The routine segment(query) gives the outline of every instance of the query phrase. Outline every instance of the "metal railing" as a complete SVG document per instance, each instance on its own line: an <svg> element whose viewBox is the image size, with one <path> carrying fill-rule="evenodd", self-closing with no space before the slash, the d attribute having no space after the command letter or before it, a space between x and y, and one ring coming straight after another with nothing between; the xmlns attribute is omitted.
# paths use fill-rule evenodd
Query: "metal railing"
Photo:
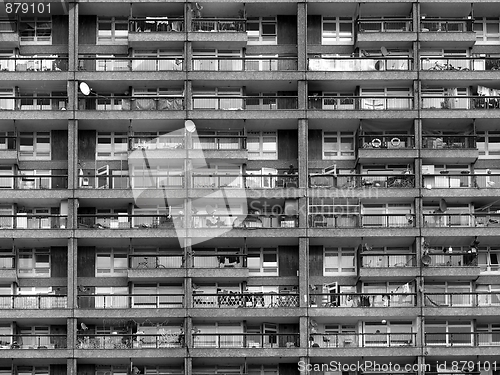
<svg viewBox="0 0 500 375"><path fill-rule="evenodd" d="M0 349L63 349L67 348L67 338L66 334L26 334L4 335L0 335Z"/></svg>
<svg viewBox="0 0 500 375"><path fill-rule="evenodd" d="M191 31L196 32L246 32L246 20L239 18L200 18L196 19L193 19L191 25Z"/></svg>
<svg viewBox="0 0 500 375"><path fill-rule="evenodd" d="M278 214L260 215L256 214L240 215L219 215L197 214L192 216L192 228L245 228L249 229L256 228L294 228L298 227L298 215L288 215Z"/></svg>
<svg viewBox="0 0 500 375"><path fill-rule="evenodd" d="M500 70L500 59L493 57L422 57L420 62L421 66L421 70L442 71L446 70L447 71L489 71Z"/></svg>
<svg viewBox="0 0 500 375"><path fill-rule="evenodd" d="M478 267L478 261L476 253L443 253L439 254L433 253L429 253L428 256L430 261L425 266L432 267Z"/></svg>
<svg viewBox="0 0 500 375"><path fill-rule="evenodd" d="M467 171L460 173L427 174L423 175L423 187L428 188L496 188L500 187L500 174L471 174Z"/></svg>
<svg viewBox="0 0 500 375"><path fill-rule="evenodd" d="M0 71L21 72L27 71L30 72L55 71L68 71L68 57L62 57L44 58L36 57L0 57Z"/></svg>
<svg viewBox="0 0 500 375"><path fill-rule="evenodd" d="M66 189L68 185L68 175L19 175L15 176L9 175L0 175L0 186L3 188L9 187L13 189Z"/></svg>
<svg viewBox="0 0 500 375"><path fill-rule="evenodd" d="M193 335L193 347L196 348L294 348L300 346L299 338L299 334L261 333L229 333L209 334L197 333Z"/></svg>
<svg viewBox="0 0 500 375"><path fill-rule="evenodd" d="M413 228L415 225L415 214L361 214L337 213L339 214L333 213L309 213L309 225L313 228L397 228Z"/></svg>
<svg viewBox="0 0 500 375"><path fill-rule="evenodd" d="M180 110L184 110L184 98L181 96L122 96L118 95L116 96L106 97L102 96L96 97L79 97L79 110L97 110L130 111L157 111Z"/></svg>
<svg viewBox="0 0 500 375"><path fill-rule="evenodd" d="M123 334L119 333L115 334L78 334L76 349L152 349L175 348L181 348L185 346L183 334L166 332L165 334Z"/></svg>
<svg viewBox="0 0 500 375"><path fill-rule="evenodd" d="M230 135L220 135L216 136L208 135L198 135L198 139L193 143L192 147L193 149L214 150L246 150L246 136Z"/></svg>
<svg viewBox="0 0 500 375"><path fill-rule="evenodd" d="M500 222L500 213L470 213L464 212L462 213L426 213L423 215L424 221L424 226L431 227L478 227L499 226Z"/></svg>
<svg viewBox="0 0 500 375"><path fill-rule="evenodd" d="M15 270L16 268L16 255L12 254L4 254L0 253L0 272L3 270Z"/></svg>
<svg viewBox="0 0 500 375"><path fill-rule="evenodd" d="M326 348L371 347L412 347L416 346L416 333L409 332L407 333L366 333L362 334L352 333L336 333L310 334L309 343L311 347Z"/></svg>
<svg viewBox="0 0 500 375"><path fill-rule="evenodd" d="M422 148L427 149L475 149L477 136L475 135L422 135Z"/></svg>
<svg viewBox="0 0 500 375"><path fill-rule="evenodd" d="M298 188L298 176L296 175L278 174L280 175L272 174L267 175L253 174L249 175L225 174L220 175L214 174L195 174L192 176L193 180L193 188L207 188L211 189L216 188L245 188L249 189L288 188Z"/></svg>
<svg viewBox="0 0 500 375"><path fill-rule="evenodd" d="M416 293L395 293L390 292L386 293L343 293L339 294L333 293L317 293L309 295L310 306L313 307L409 307L416 306Z"/></svg>
<svg viewBox="0 0 500 375"><path fill-rule="evenodd" d="M446 95L432 96L424 94L422 98L422 109L500 109L500 99L496 96L466 96Z"/></svg>
<svg viewBox="0 0 500 375"><path fill-rule="evenodd" d="M7 229L62 229L66 228L67 218L65 215L47 214L18 214L16 215L0 215L0 228Z"/></svg>
<svg viewBox="0 0 500 375"><path fill-rule="evenodd" d="M453 19L439 18L437 19L427 18L420 22L420 27L422 32L473 32L473 19Z"/></svg>
<svg viewBox="0 0 500 375"><path fill-rule="evenodd" d="M27 110L42 110L46 111L59 110L66 110L68 98L65 96L31 96L24 95L20 96L0 96L0 110L26 111Z"/></svg>
<svg viewBox="0 0 500 375"><path fill-rule="evenodd" d="M83 214L78 214L77 222L79 229L161 229L172 229L175 227L183 227L184 218L171 215L165 214Z"/></svg>
<svg viewBox="0 0 500 375"><path fill-rule="evenodd" d="M275 110L298 109L298 96L232 96L203 96L193 95L192 101L193 105L193 109L212 110Z"/></svg>
<svg viewBox="0 0 500 375"><path fill-rule="evenodd" d="M320 187L349 188L368 188L372 187L381 188L415 188L415 176L412 174L405 174L394 174L389 175L385 174L351 174L347 175L317 174L313 174L309 175L310 187Z"/></svg>
<svg viewBox="0 0 500 375"><path fill-rule="evenodd" d="M13 20L0 20L0 33L16 33L17 31L17 22Z"/></svg>
<svg viewBox="0 0 500 375"><path fill-rule="evenodd" d="M184 186L184 175L168 175L153 173L140 176L116 175L103 175L86 174L82 176L79 176L79 188L84 189L127 189L131 188L138 189L159 189L180 188Z"/></svg>
<svg viewBox="0 0 500 375"><path fill-rule="evenodd" d="M193 71L294 71L298 69L298 59L295 57L275 57L271 58L255 57L200 57L194 56L192 59L192 67Z"/></svg>
<svg viewBox="0 0 500 375"><path fill-rule="evenodd" d="M138 254L132 254L128 256L129 260L129 269L152 269L165 268L163 269L179 268L184 266L184 257L181 253L163 254L162 255L156 254L136 253Z"/></svg>
<svg viewBox="0 0 500 375"><path fill-rule="evenodd" d="M447 347L456 346L496 346L500 345L500 341L495 331L490 332L484 331L480 332L458 332L448 333L444 332L438 333L425 333L425 345L432 346L449 346Z"/></svg>
<svg viewBox="0 0 500 375"><path fill-rule="evenodd" d="M180 32L184 31L184 19L181 17L135 17L133 18L129 18L129 32L134 32L138 33L147 32L158 32L162 33L175 32Z"/></svg>
<svg viewBox="0 0 500 375"><path fill-rule="evenodd" d="M16 151L17 149L17 142L18 144L17 136L13 136L9 135L5 136L6 135L0 135L0 157L2 151Z"/></svg>
<svg viewBox="0 0 500 375"><path fill-rule="evenodd" d="M500 293L482 292L462 292L450 293L452 292L444 293L432 293L424 292L424 303L426 306L437 307L461 307L465 306L474 307L500 306Z"/></svg>
<svg viewBox="0 0 500 375"><path fill-rule="evenodd" d="M407 32L414 31L412 27L413 23L411 18L391 19L373 19L359 19L356 21L358 33L391 32Z"/></svg>
<svg viewBox="0 0 500 375"><path fill-rule="evenodd" d="M141 135L129 137L129 150L131 151L139 149L139 150L146 149L144 150L169 149L184 149L185 145L184 141L185 137L184 135L170 134L163 134L158 136L156 135L147 136L145 135Z"/></svg>
<svg viewBox="0 0 500 375"><path fill-rule="evenodd" d="M233 307L238 308L258 308L299 307L299 294L279 293L230 293L206 294L193 294L193 308L229 308Z"/></svg>
<svg viewBox="0 0 500 375"><path fill-rule="evenodd" d="M377 134L364 134L359 136L358 137L358 141L359 149L363 148L364 149L413 149L415 146L415 136L407 134L393 134L389 135Z"/></svg>
<svg viewBox="0 0 500 375"><path fill-rule="evenodd" d="M361 265L360 263L361 268L391 268L412 267L416 267L416 254L403 253L393 254L381 253L379 254L370 252L365 254L361 253Z"/></svg>
<svg viewBox="0 0 500 375"><path fill-rule="evenodd" d="M308 71L337 71L342 72L365 71L408 71L412 69L413 61L410 57L399 56L401 57L379 57L375 58L361 57L308 57Z"/></svg>
<svg viewBox="0 0 500 375"><path fill-rule="evenodd" d="M0 309L50 309L67 308L67 295L56 295L38 294L36 295L4 295L0 296Z"/></svg>
<svg viewBox="0 0 500 375"><path fill-rule="evenodd" d="M413 98L409 96L308 96L308 108L314 110L314 109L333 110L404 110L413 109Z"/></svg>
<svg viewBox="0 0 500 375"><path fill-rule="evenodd" d="M184 64L184 57L120 57L107 58L85 57L79 56L78 70L83 71L128 71L182 71Z"/></svg>
<svg viewBox="0 0 500 375"><path fill-rule="evenodd" d="M203 250L194 250L193 253L192 263L193 268L247 268L247 257L239 252L226 252L228 253L220 252L215 253L211 252L203 252Z"/></svg>
<svg viewBox="0 0 500 375"><path fill-rule="evenodd" d="M140 308L182 308L184 305L184 295L180 294L115 294L111 295L107 294L94 294L90 295L77 295L79 309L80 308L103 309L117 309Z"/></svg>

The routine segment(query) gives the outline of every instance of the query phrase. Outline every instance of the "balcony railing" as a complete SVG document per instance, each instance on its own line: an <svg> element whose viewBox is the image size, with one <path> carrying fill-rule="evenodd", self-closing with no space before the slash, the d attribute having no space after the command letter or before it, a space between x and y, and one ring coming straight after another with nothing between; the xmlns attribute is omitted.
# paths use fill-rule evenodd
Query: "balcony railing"
<svg viewBox="0 0 500 375"><path fill-rule="evenodd" d="M357 29L359 33L368 33L391 32L408 32L412 31L412 18L402 18L400 19L359 19L357 22Z"/></svg>
<svg viewBox="0 0 500 375"><path fill-rule="evenodd" d="M500 340L498 337L497 331L485 332L459 332L447 333L443 332L435 333L425 333L425 345L432 346L445 346L449 347L458 346L500 346ZM445 330L445 327L440 327L441 332Z"/></svg>
<svg viewBox="0 0 500 375"><path fill-rule="evenodd" d="M255 214L241 215L214 215L216 216L205 214L203 215L197 214L192 217L193 228L245 228L249 229L264 228L294 228L298 227L298 215L285 215L279 214L259 215Z"/></svg>
<svg viewBox="0 0 500 375"><path fill-rule="evenodd" d="M391 268L412 267L416 267L416 258L415 254L402 253L394 254L380 253L380 254L369 252L370 253L361 254L361 262L360 266L363 268Z"/></svg>
<svg viewBox="0 0 500 375"><path fill-rule="evenodd" d="M157 111L180 110L185 109L184 104L184 98L181 96L120 96L104 97L100 96L95 98L89 97L79 99L79 110L97 110L130 111Z"/></svg>
<svg viewBox="0 0 500 375"><path fill-rule="evenodd" d="M16 151L17 149L17 136L10 136L0 135L0 157L2 151Z"/></svg>
<svg viewBox="0 0 500 375"><path fill-rule="evenodd" d="M298 61L296 57L275 57L271 58L237 57L193 57L192 62L192 67L193 71L293 71L298 69Z"/></svg>
<svg viewBox="0 0 500 375"><path fill-rule="evenodd" d="M19 175L15 176L9 175L0 175L0 187L4 188L21 189L66 189L68 181L68 175Z"/></svg>
<svg viewBox="0 0 500 375"><path fill-rule="evenodd" d="M5 335L0 335L0 349L63 349L67 348L67 338L66 334L27 334Z"/></svg>
<svg viewBox="0 0 500 375"><path fill-rule="evenodd" d="M13 33L17 32L17 22L13 20L0 20L0 33Z"/></svg>
<svg viewBox="0 0 500 375"><path fill-rule="evenodd" d="M264 308L299 307L299 294L277 293L229 293L207 294L193 295L193 307L198 308L257 308L261 307Z"/></svg>
<svg viewBox="0 0 500 375"><path fill-rule="evenodd" d="M408 96L327 96L309 96L308 99L309 105L309 109L338 110L404 110L413 109L413 98Z"/></svg>
<svg viewBox="0 0 500 375"><path fill-rule="evenodd" d="M139 253L129 255L129 269L156 269L160 268L169 269L173 269L180 268L184 266L184 256L179 253L159 255L160 254L153 254Z"/></svg>
<svg viewBox="0 0 500 375"><path fill-rule="evenodd" d="M4 295L0 296L0 309L50 309L67 308L67 295L48 295L38 294L36 295Z"/></svg>
<svg viewBox="0 0 500 375"><path fill-rule="evenodd" d="M347 293L337 294L333 293L325 294L309 294L310 307L411 307L416 306L416 293L391 293Z"/></svg>
<svg viewBox="0 0 500 375"><path fill-rule="evenodd" d="M298 109L298 97L294 96L199 96L195 95L193 98L193 109L212 110L275 110Z"/></svg>
<svg viewBox="0 0 500 375"><path fill-rule="evenodd" d="M422 147L426 149L476 149L476 135L436 135L423 135L422 138L423 142Z"/></svg>
<svg viewBox="0 0 500 375"><path fill-rule="evenodd" d="M360 57L356 58L342 57L308 57L308 71L335 71L344 72L367 71L408 71L412 69L412 61L409 57L389 58L391 57L370 58Z"/></svg>
<svg viewBox="0 0 500 375"><path fill-rule="evenodd" d="M425 292L424 299L425 306L438 307L465 307L463 306L474 307L500 306L500 293L480 292L440 293L429 293Z"/></svg>
<svg viewBox="0 0 500 375"><path fill-rule="evenodd" d="M358 139L359 148L368 149L413 149L415 146L415 136L407 134L393 134L389 135L377 134L365 134L359 136Z"/></svg>
<svg viewBox="0 0 500 375"><path fill-rule="evenodd" d="M294 348L300 346L299 339L299 334L261 333L231 333L207 334L197 333L193 335L193 347L196 348Z"/></svg>
<svg viewBox="0 0 500 375"><path fill-rule="evenodd" d="M412 174L397 174L393 175L381 174L372 174L368 175L364 174L335 175L327 174L323 175L319 174L311 174L309 177L311 187L331 187L343 189L354 188L368 188L372 187L381 188L415 188L415 176Z"/></svg>
<svg viewBox="0 0 500 375"><path fill-rule="evenodd" d="M175 32L180 32L184 31L184 18L168 17L137 17L135 18L129 18L129 32L134 32L138 33L147 32L158 32L162 33Z"/></svg>
<svg viewBox="0 0 500 375"><path fill-rule="evenodd" d="M466 20L462 19L450 19L441 18L437 19L426 19L421 21L420 26L422 32L461 32L459 33L468 32L473 32L473 20L471 19Z"/></svg>
<svg viewBox="0 0 500 375"><path fill-rule="evenodd" d="M84 57L80 56L78 67L80 71L103 71L107 72L112 71L125 71L129 72L142 71L183 71L184 59L181 57L129 57L117 58L119 57L108 58Z"/></svg>
<svg viewBox="0 0 500 375"><path fill-rule="evenodd" d="M427 57L425 58L421 58L421 70L442 71L489 71L500 70L500 58L480 57L454 57L450 58L444 57Z"/></svg>
<svg viewBox="0 0 500 375"><path fill-rule="evenodd" d="M500 187L500 174L474 174L470 175L468 171L462 173L430 174L425 174L423 177L423 187L430 188L496 188Z"/></svg>
<svg viewBox="0 0 500 375"><path fill-rule="evenodd" d="M107 294L95 294L91 295L78 295L78 306L81 308L104 309L116 309L139 308L182 308L184 305L184 295L180 294L115 294L111 295Z"/></svg>
<svg viewBox="0 0 500 375"><path fill-rule="evenodd" d="M246 32L246 20L239 18L201 18L192 20L191 29L194 32Z"/></svg>
<svg viewBox="0 0 500 375"><path fill-rule="evenodd" d="M184 175L168 175L153 173L144 175L140 176L114 175L105 174L99 175L86 175L79 177L79 188L84 189L127 189L132 188L140 190L153 189L176 189L184 187Z"/></svg>
<svg viewBox="0 0 500 375"><path fill-rule="evenodd" d="M466 96L446 95L432 96L424 94L422 98L422 109L500 109L500 99L496 96Z"/></svg>
<svg viewBox="0 0 500 375"><path fill-rule="evenodd" d="M0 99L0 110L13 110L17 111L38 110L48 111L59 110L65 110L67 107L67 102L68 98L64 96L2 96Z"/></svg>
<svg viewBox="0 0 500 375"><path fill-rule="evenodd" d="M478 267L477 253L444 253L440 254L432 253L428 254L430 261L427 265L429 267Z"/></svg>
<svg viewBox="0 0 500 375"><path fill-rule="evenodd" d="M161 229L172 229L175 227L183 227L183 218L171 216L167 214L78 214L78 218L77 220L79 229Z"/></svg>
<svg viewBox="0 0 500 375"><path fill-rule="evenodd" d="M193 188L201 189L206 188L212 189L215 188L239 188L256 189L279 188L298 188L298 175L278 175L274 174L264 175L236 175L228 174L219 175L213 174L193 174Z"/></svg>
<svg viewBox="0 0 500 375"><path fill-rule="evenodd" d="M184 149L185 147L184 141L185 137L184 135L170 134L161 134L163 135L155 136L157 135L145 136L145 135L129 137L129 145L130 151L137 150L137 149L141 150L143 149L147 150L166 149Z"/></svg>
<svg viewBox="0 0 500 375"><path fill-rule="evenodd" d="M4 254L0 253L0 273L2 269L3 270L12 270L16 269L16 255L12 254Z"/></svg>
<svg viewBox="0 0 500 375"><path fill-rule="evenodd" d="M77 340L77 349L152 349L175 348L179 348L184 347L184 335L177 333L171 333L167 331L163 334L92 334L78 335Z"/></svg>
<svg viewBox="0 0 500 375"><path fill-rule="evenodd" d="M409 228L415 226L415 214L340 214L333 213L315 213L309 214L309 226L315 228Z"/></svg>
<svg viewBox="0 0 500 375"><path fill-rule="evenodd" d="M412 347L416 346L416 333L409 332L407 333L366 333L362 334L350 333L335 333L331 334L327 333L321 334L311 334L309 339L311 347L326 348L362 347Z"/></svg>
<svg viewBox="0 0 500 375"><path fill-rule="evenodd" d="M226 136L222 135L218 136L206 135L198 135L198 139L193 144L193 149L214 150L246 150L246 136L228 135Z"/></svg>
<svg viewBox="0 0 500 375"><path fill-rule="evenodd" d="M247 259L246 255L243 255L238 252L218 252L214 254L213 252L205 252L202 250L193 251L193 268L247 268Z"/></svg>
<svg viewBox="0 0 500 375"><path fill-rule="evenodd" d="M493 226L491 227L499 226L500 222L500 213L451 213L447 214L437 213L427 213L423 215L424 221L424 226L431 227L484 227Z"/></svg>
<svg viewBox="0 0 500 375"><path fill-rule="evenodd" d="M20 72L29 71L27 72L58 71L68 71L68 58L66 57L43 58L37 57L0 57L0 71Z"/></svg>
<svg viewBox="0 0 500 375"><path fill-rule="evenodd" d="M52 229L59 228L63 229L66 228L67 217L62 215L48 214L18 214L16 215L0 215L0 228L7 229Z"/></svg>

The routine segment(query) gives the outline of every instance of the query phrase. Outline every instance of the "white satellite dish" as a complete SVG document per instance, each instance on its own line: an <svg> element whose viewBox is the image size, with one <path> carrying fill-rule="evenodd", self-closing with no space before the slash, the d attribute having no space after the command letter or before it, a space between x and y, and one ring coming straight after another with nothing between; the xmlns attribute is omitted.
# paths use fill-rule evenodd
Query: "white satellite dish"
<svg viewBox="0 0 500 375"><path fill-rule="evenodd" d="M390 54L385 46L381 46L381 52L383 56L388 56Z"/></svg>
<svg viewBox="0 0 500 375"><path fill-rule="evenodd" d="M196 127L195 123L191 120L186 120L185 123L185 129L190 133L191 133L195 132L196 128Z"/></svg>
<svg viewBox="0 0 500 375"><path fill-rule="evenodd" d="M79 88L83 95L87 96L90 95L91 91L91 89L87 83L85 82L80 82L79 84Z"/></svg>

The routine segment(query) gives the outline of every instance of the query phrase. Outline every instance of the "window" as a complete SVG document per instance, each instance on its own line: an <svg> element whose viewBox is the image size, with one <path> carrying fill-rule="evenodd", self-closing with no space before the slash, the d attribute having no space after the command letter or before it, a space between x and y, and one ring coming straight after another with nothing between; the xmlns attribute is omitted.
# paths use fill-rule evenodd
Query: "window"
<svg viewBox="0 0 500 375"><path fill-rule="evenodd" d="M277 44L277 22L276 17L247 17L247 26L248 44L262 44L273 45Z"/></svg>
<svg viewBox="0 0 500 375"><path fill-rule="evenodd" d="M356 273L356 267L355 248L324 248L324 276L336 275L340 273Z"/></svg>
<svg viewBox="0 0 500 375"><path fill-rule="evenodd" d="M247 262L247 266L249 270L250 275L255 276L255 275L270 276L278 276L278 252L276 248L251 248L248 249Z"/></svg>
<svg viewBox="0 0 500 375"><path fill-rule="evenodd" d="M414 339L412 322L396 321L398 322L389 322L386 324L366 322L364 328L364 346L388 346L392 347L399 346L411 346L415 345Z"/></svg>
<svg viewBox="0 0 500 375"><path fill-rule="evenodd" d="M133 296L132 299L132 308L177 308L182 307L184 291L182 285L169 285L160 283L158 284L134 284L132 291Z"/></svg>
<svg viewBox="0 0 500 375"><path fill-rule="evenodd" d="M354 132L323 132L323 158L328 160L332 159L347 158L354 158Z"/></svg>
<svg viewBox="0 0 500 375"><path fill-rule="evenodd" d="M487 272L496 272L500 271L499 260L500 262L500 247L489 247L487 248L479 248L478 255L478 262L482 269Z"/></svg>
<svg viewBox="0 0 500 375"><path fill-rule="evenodd" d="M497 44L500 40L500 21L498 17L494 18L486 17L479 17L474 19L474 30L476 33L476 42L479 44Z"/></svg>
<svg viewBox="0 0 500 375"><path fill-rule="evenodd" d="M132 187L140 189L143 188L162 188L183 187L183 171L181 166L166 162L161 166L153 166L149 168L145 165L141 167L137 166L133 166L132 177Z"/></svg>
<svg viewBox="0 0 500 375"><path fill-rule="evenodd" d="M108 277L112 276L119 277L124 277L126 274L128 266L127 249L97 249L96 252L96 277L101 276Z"/></svg>
<svg viewBox="0 0 500 375"><path fill-rule="evenodd" d="M18 365L16 374L19 375L49 375L49 367L47 366L19 366Z"/></svg>
<svg viewBox="0 0 500 375"><path fill-rule="evenodd" d="M95 287L95 308L129 308L128 287Z"/></svg>
<svg viewBox="0 0 500 375"><path fill-rule="evenodd" d="M193 52L193 70L208 71L241 71L243 67L241 57L242 53L241 50L204 49L195 49Z"/></svg>
<svg viewBox="0 0 500 375"><path fill-rule="evenodd" d="M20 342L23 349L54 348L54 343L51 344L49 335L50 329L48 326L35 326L31 327L18 327L18 332L20 335Z"/></svg>
<svg viewBox="0 0 500 375"><path fill-rule="evenodd" d="M98 23L98 44L124 44L128 43L128 22L127 18L110 17L112 18L99 18Z"/></svg>
<svg viewBox="0 0 500 375"><path fill-rule="evenodd" d="M0 228L13 228L13 216L12 218L13 212L13 207L8 205L0 205Z"/></svg>
<svg viewBox="0 0 500 375"><path fill-rule="evenodd" d="M369 98L361 99L361 109L375 110L398 109L411 109L410 88L385 88L375 89L361 88L360 96Z"/></svg>
<svg viewBox="0 0 500 375"><path fill-rule="evenodd" d="M51 139L50 132L20 132L19 159L29 160L50 160L51 154Z"/></svg>
<svg viewBox="0 0 500 375"><path fill-rule="evenodd" d="M170 50L156 49L154 50L137 50L133 52L134 61L132 59L132 71L156 71L183 70L183 50ZM145 60L141 60L142 57Z"/></svg>
<svg viewBox="0 0 500 375"><path fill-rule="evenodd" d="M14 178L10 176L14 176L13 167L11 166L0 166L0 189L13 189L14 187Z"/></svg>
<svg viewBox="0 0 500 375"><path fill-rule="evenodd" d="M435 307L440 306L472 306L471 283L464 283L444 282L442 283L426 283L425 288L425 298L424 302L426 306L431 306Z"/></svg>
<svg viewBox="0 0 500 375"><path fill-rule="evenodd" d="M472 322L445 321L443 322L425 322L425 330L426 344L434 346L472 346L472 341L473 337L472 330Z"/></svg>
<svg viewBox="0 0 500 375"><path fill-rule="evenodd" d="M278 365L248 365L248 375L277 375L279 374Z"/></svg>
<svg viewBox="0 0 500 375"><path fill-rule="evenodd" d="M112 366L97 365L95 375L125 375L129 374L129 367L127 366L120 366L116 365Z"/></svg>
<svg viewBox="0 0 500 375"><path fill-rule="evenodd" d="M262 131L258 131L256 132L248 132L247 137L247 142L248 156L249 160L275 160L278 158L277 147L277 132L275 131L270 132Z"/></svg>
<svg viewBox="0 0 500 375"><path fill-rule="evenodd" d="M500 131L477 131L477 147L479 151L480 158L498 158L498 155L500 155Z"/></svg>
<svg viewBox="0 0 500 375"><path fill-rule="evenodd" d="M51 170L19 170L18 173L21 176L23 176L19 182L19 187L22 189L51 189L51 177L46 177L51 175ZM45 176L43 177L36 177L38 176Z"/></svg>
<svg viewBox="0 0 500 375"><path fill-rule="evenodd" d="M242 98L242 89L233 87L223 87L225 88L202 89L203 90L197 89L193 90L193 109L215 109L226 110L243 109L244 102Z"/></svg>
<svg viewBox="0 0 500 375"><path fill-rule="evenodd" d="M21 18L19 29L20 38L21 44L51 44L51 39L52 23L50 17L36 17L34 18Z"/></svg>
<svg viewBox="0 0 500 375"><path fill-rule="evenodd" d="M123 159L127 157L128 138L126 132L98 132L97 136L96 159Z"/></svg>
<svg viewBox="0 0 500 375"><path fill-rule="evenodd" d="M50 249L19 249L18 258L18 273L19 277L50 277Z"/></svg>
<svg viewBox="0 0 500 375"><path fill-rule="evenodd" d="M323 17L322 22L322 45L353 44L353 21L351 17Z"/></svg>

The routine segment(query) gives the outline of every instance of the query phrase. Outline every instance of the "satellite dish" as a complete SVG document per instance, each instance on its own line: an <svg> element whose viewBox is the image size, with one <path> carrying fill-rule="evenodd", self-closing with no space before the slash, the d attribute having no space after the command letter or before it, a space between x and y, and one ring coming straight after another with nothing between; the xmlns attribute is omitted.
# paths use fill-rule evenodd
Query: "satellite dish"
<svg viewBox="0 0 500 375"><path fill-rule="evenodd" d="M79 88L82 94L86 96L90 95L91 91L91 89L87 83L85 82L80 82L79 84Z"/></svg>
<svg viewBox="0 0 500 375"><path fill-rule="evenodd" d="M427 255L424 255L421 259L422 264L426 266L430 265L430 264L432 260L430 256L431 255L425 254Z"/></svg>
<svg viewBox="0 0 500 375"><path fill-rule="evenodd" d="M385 46L381 46L381 52L384 57L389 55L389 53L386 47Z"/></svg>
<svg viewBox="0 0 500 375"><path fill-rule="evenodd" d="M440 211L444 213L445 212L447 211L447 204L445 200L444 199L440 199L439 206Z"/></svg>
<svg viewBox="0 0 500 375"><path fill-rule="evenodd" d="M185 123L185 129L190 133L191 133L195 132L196 128L196 127L195 123L191 120L186 120Z"/></svg>
<svg viewBox="0 0 500 375"><path fill-rule="evenodd" d="M81 325L82 330L86 331L87 329L88 331L88 328L85 323L82 322Z"/></svg>
<svg viewBox="0 0 500 375"><path fill-rule="evenodd" d="M216 209L210 205L207 205L205 209L206 209L207 214L212 215L216 212Z"/></svg>

